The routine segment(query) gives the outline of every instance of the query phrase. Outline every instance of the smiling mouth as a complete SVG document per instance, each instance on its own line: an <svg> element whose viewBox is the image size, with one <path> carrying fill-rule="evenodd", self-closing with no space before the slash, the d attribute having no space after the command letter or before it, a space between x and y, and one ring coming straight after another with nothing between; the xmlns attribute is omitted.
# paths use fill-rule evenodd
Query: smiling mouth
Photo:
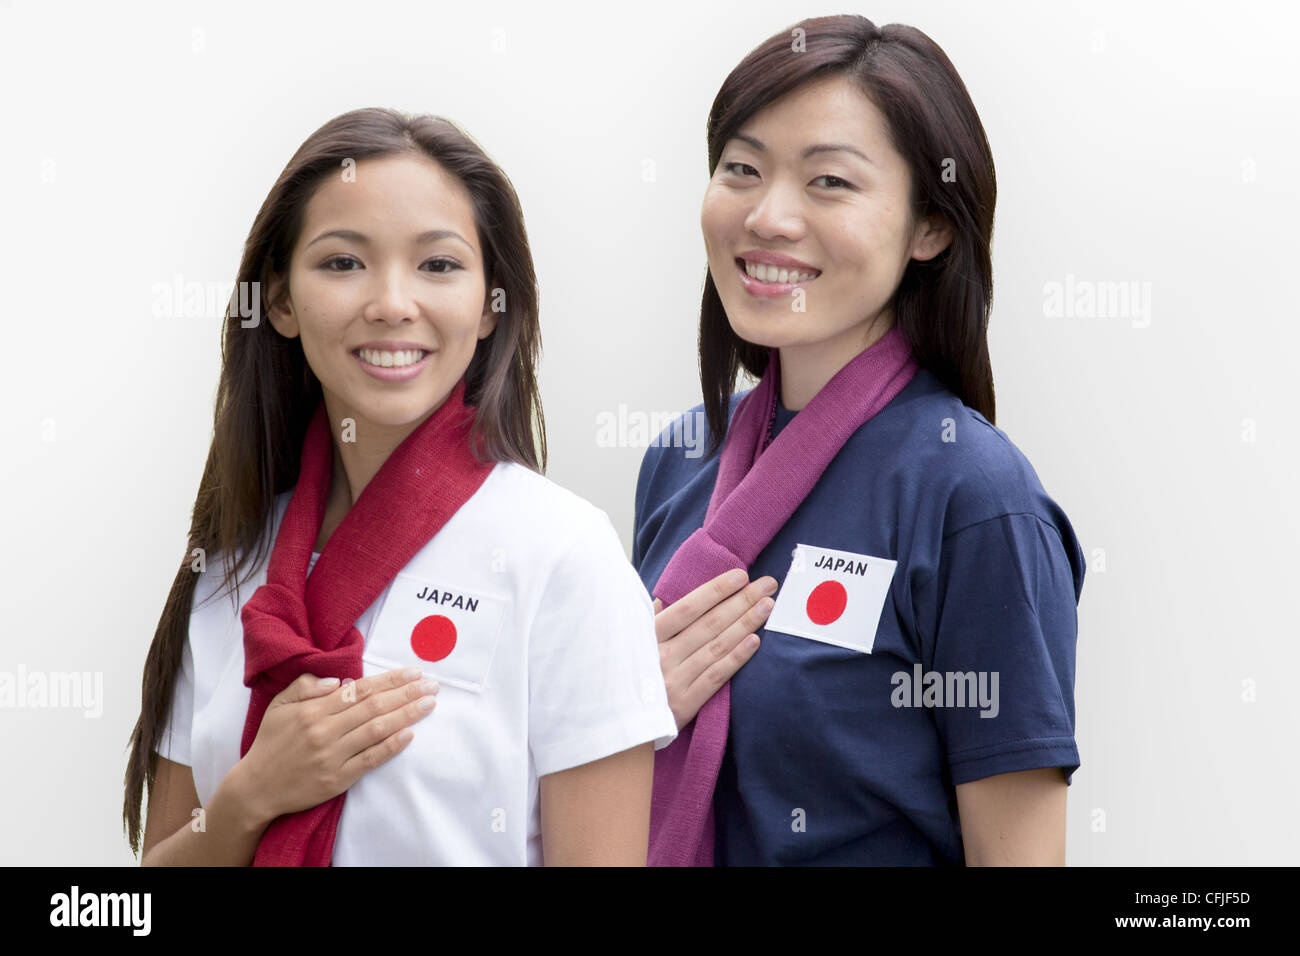
<svg viewBox="0 0 1300 956"><path fill-rule="evenodd" d="M430 352L423 350L405 350L387 351L362 348L351 352L366 364L382 368L401 368L417 364Z"/></svg>
<svg viewBox="0 0 1300 956"><path fill-rule="evenodd" d="M756 282L773 286L803 284L814 280L821 274L820 270L780 267L748 262L738 256L734 261L740 271Z"/></svg>

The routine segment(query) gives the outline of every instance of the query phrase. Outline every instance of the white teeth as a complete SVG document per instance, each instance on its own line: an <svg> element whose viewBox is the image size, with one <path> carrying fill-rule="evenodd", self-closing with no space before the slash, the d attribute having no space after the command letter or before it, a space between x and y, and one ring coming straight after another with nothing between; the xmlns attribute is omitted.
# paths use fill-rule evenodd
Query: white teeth
<svg viewBox="0 0 1300 956"><path fill-rule="evenodd" d="M412 365L420 361L426 353L420 350L382 351L362 348L358 351L362 360L368 364L380 367L402 367Z"/></svg>
<svg viewBox="0 0 1300 956"><path fill-rule="evenodd" d="M761 264L751 263L744 259L746 273L760 282L780 284L792 282L798 283L814 279L820 273L814 272L805 272Z"/></svg>

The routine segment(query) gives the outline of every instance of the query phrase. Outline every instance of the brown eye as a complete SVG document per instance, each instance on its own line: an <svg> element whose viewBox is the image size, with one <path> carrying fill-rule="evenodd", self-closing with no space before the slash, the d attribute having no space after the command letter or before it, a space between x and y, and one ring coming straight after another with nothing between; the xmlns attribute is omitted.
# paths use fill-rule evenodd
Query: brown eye
<svg viewBox="0 0 1300 956"><path fill-rule="evenodd" d="M827 174L819 177L813 181L822 180L828 180L827 186L830 188L852 188L852 184L841 178L836 176Z"/></svg>
<svg viewBox="0 0 1300 956"><path fill-rule="evenodd" d="M461 266L453 260L445 258L435 258L437 259L428 260L425 264L443 265L447 268L432 270L437 274L447 274L456 269L461 268Z"/></svg>

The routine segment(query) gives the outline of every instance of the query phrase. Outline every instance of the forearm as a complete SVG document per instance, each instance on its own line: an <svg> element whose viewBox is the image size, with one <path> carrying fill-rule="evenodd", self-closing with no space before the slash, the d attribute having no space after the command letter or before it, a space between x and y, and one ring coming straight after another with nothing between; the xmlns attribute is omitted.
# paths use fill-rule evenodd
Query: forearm
<svg viewBox="0 0 1300 956"><path fill-rule="evenodd" d="M255 808L255 802L249 798L238 763L226 776L199 815L151 848L141 859L140 866L247 866L251 864L262 834L271 821Z"/></svg>

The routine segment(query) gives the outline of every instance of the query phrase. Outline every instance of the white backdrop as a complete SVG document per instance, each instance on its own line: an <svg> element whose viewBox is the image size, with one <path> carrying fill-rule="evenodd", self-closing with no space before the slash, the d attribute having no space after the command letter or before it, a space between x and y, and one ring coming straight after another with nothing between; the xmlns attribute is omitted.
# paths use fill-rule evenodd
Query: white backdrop
<svg viewBox="0 0 1300 956"><path fill-rule="evenodd" d="M13 706L0 709L0 863L132 864L120 824L126 740L138 712L142 666L186 531L207 447L219 360L219 314L153 317L155 284L233 282L244 237L269 186L300 142L329 117L364 105L440 114L464 126L508 172L521 196L540 279L544 352L541 377L550 446L549 477L607 510L629 549L640 447L601 447L599 416L678 412L700 401L694 343L705 260L698 213L707 178L704 119L722 78L752 46L801 18L842 11L774 2L663 2L626 10L530 3L79 4L0 0L0 257L7 369L0 381L0 499L3 503L0 671L89 672L103 677L98 711ZM1286 682L1300 663L1293 585L1298 576L1297 417L1289 402L1300 336L1295 295L1299 90L1293 47L1300 18L1291 4L895 2L852 6L851 12L919 27L944 48L967 83L991 140L999 181L991 342L1000 426L1025 453L1072 522L1090 563L1080 608L1076 702L1081 766L1069 791L1069 864L1287 864L1300 853L1295 820L1297 717ZM1070 294L1116 282L1138 293L1133 307L1095 316L1055 314L1051 284Z"/></svg>

